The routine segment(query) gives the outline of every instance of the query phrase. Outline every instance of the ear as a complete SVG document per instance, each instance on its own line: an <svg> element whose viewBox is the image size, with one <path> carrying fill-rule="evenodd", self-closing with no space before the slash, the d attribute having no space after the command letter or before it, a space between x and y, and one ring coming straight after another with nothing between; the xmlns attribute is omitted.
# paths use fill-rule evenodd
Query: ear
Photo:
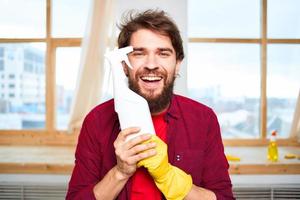
<svg viewBox="0 0 300 200"><path fill-rule="evenodd" d="M129 69L127 68L129 68L124 61L123 63L122 61L123 70L126 76L130 75L129 74Z"/></svg>
<svg viewBox="0 0 300 200"><path fill-rule="evenodd" d="M175 74L178 74L180 70L180 68L182 61L181 60L177 60L176 62L175 69Z"/></svg>

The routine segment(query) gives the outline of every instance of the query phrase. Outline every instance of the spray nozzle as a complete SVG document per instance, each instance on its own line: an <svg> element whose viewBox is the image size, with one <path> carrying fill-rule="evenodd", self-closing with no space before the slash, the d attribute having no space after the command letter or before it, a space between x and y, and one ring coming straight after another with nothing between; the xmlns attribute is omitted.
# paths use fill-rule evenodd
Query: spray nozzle
<svg viewBox="0 0 300 200"><path fill-rule="evenodd" d="M112 62L120 62L125 61L126 65L127 64L131 69L132 67L128 59L128 58L127 54L133 51L133 47L132 46L128 46L126 47L118 49L116 47L114 50L109 52L105 54L105 57L109 59L111 63Z"/></svg>

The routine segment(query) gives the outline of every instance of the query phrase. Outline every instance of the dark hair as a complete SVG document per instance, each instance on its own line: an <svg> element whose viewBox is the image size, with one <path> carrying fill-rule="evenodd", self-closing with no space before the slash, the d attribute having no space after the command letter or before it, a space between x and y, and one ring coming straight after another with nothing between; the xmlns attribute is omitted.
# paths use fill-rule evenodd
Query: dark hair
<svg viewBox="0 0 300 200"><path fill-rule="evenodd" d="M182 39L179 32L178 28L173 20L169 17L167 15L164 11L158 10L147 10L143 12L138 13L133 10L131 10L123 17L124 21L119 25L120 31L121 31L118 38L118 44L119 48L121 48L129 45L132 33L133 33L140 29L149 29L153 31L169 37L171 41L172 45L176 52L176 60L183 60L184 56L184 52L182 43Z"/></svg>

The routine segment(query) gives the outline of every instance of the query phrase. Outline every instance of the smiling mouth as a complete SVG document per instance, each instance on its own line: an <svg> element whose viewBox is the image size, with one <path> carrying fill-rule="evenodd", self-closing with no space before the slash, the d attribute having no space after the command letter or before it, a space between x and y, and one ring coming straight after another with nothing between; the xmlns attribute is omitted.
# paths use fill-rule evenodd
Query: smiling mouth
<svg viewBox="0 0 300 200"><path fill-rule="evenodd" d="M146 76L141 76L140 79L145 82L157 82L161 80L162 80L163 77L162 76L152 75L144 75Z"/></svg>

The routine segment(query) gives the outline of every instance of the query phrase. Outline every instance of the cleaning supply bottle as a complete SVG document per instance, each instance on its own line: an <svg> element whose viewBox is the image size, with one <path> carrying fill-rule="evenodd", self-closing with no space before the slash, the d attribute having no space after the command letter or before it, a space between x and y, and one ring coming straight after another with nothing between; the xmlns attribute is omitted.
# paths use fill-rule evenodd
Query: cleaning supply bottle
<svg viewBox="0 0 300 200"><path fill-rule="evenodd" d="M155 134L154 126L152 122L150 110L147 102L144 98L128 88L128 79L125 74L123 70L122 62L124 61L128 67L132 68L128 58L127 54L133 51L133 47L131 46L122 48L118 49L117 48L105 54L105 56L108 60L112 71L113 79L114 103L115 111L117 112L120 124L122 130L131 127L138 127L141 129L138 133L127 136L126 141L141 134L149 133L151 134Z"/></svg>
<svg viewBox="0 0 300 200"><path fill-rule="evenodd" d="M272 161L273 162L279 161L278 160L278 149L277 145L276 140L277 131L275 130L273 131L272 131L268 147L268 160Z"/></svg>

